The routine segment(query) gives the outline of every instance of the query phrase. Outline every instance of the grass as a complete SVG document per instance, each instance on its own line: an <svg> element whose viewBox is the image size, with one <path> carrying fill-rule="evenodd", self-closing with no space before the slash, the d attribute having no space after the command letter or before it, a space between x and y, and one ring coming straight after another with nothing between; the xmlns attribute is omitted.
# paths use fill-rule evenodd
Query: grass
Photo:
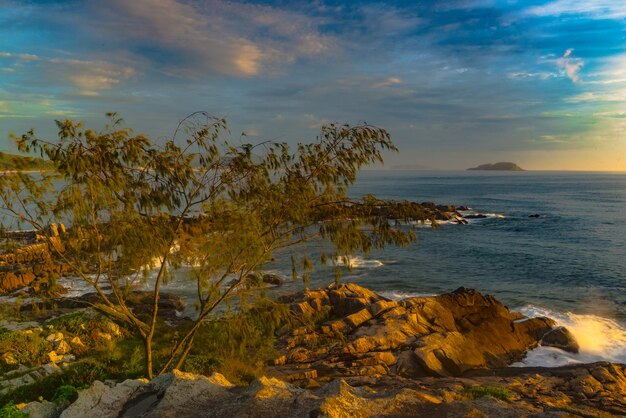
<svg viewBox="0 0 626 418"><path fill-rule="evenodd" d="M473 400L488 396L492 397L499 400L508 401L511 396L511 392L504 387L486 386L477 386L464 389L463 393L468 399Z"/></svg>

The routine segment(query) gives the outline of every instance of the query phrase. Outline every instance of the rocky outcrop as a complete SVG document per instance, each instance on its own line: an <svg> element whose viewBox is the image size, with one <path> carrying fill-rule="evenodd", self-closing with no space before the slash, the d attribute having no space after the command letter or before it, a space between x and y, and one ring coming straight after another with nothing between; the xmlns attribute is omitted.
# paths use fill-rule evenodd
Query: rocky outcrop
<svg viewBox="0 0 626 418"><path fill-rule="evenodd" d="M20 247L12 251L0 254L0 295L4 295L26 287L30 286L35 293L46 288L46 284L49 279L59 277L68 270L64 265L59 263L54 260L52 248L62 251L63 247L61 239L66 227L62 224L51 224L47 231L48 235L45 237L37 235L34 231L30 231L14 233L7 233L11 239L16 239L21 243Z"/></svg>
<svg viewBox="0 0 626 418"><path fill-rule="evenodd" d="M293 311L305 317L318 318L320 313L327 312L326 318L318 323L298 328L280 339L279 347L283 355L278 357L269 371L275 376L292 381L307 382L310 378L325 380L337 377L352 378L358 377L375 378L399 376L460 376L473 369L502 368L523 358L527 350L536 347L545 335L554 329L555 322L547 318L524 318L521 314L512 312L494 298L471 289L460 288L453 292L434 297L409 298L398 302L386 299L369 290L354 284L343 284L316 291L306 291L285 301L290 303Z"/></svg>
<svg viewBox="0 0 626 418"><path fill-rule="evenodd" d="M133 380L110 386L97 382L90 388L79 392L78 399L61 414L62 418L82 418L90 416L118 418L140 417L148 418L211 417L409 417L598 417L621 416L626 414L626 368L606 362L553 369L507 369L498 374L468 376L462 379L425 377L407 380L399 378L392 381L384 381L374 387L350 385L345 379L338 379L314 389L303 389L275 378L261 377L246 387L236 387L219 373L208 377L175 371L161 376L150 382ZM34 410L33 404L26 405L25 410Z"/></svg>

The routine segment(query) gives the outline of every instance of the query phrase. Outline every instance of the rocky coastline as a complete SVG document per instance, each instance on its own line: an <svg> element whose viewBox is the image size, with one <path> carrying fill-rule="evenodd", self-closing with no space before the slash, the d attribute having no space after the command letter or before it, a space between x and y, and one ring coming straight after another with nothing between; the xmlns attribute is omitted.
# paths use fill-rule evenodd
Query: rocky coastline
<svg viewBox="0 0 626 418"><path fill-rule="evenodd" d="M556 368L520 368L507 366L523 358L527 351L543 344L574 352L579 348L572 335L549 318L526 318L510 310L494 298L472 289L461 288L439 296L409 298L399 301L390 300L356 284L348 283L317 290L306 290L280 299L301 322L302 326L279 330L275 357L265 369L265 373L247 386L235 386L218 372L208 377L177 371L160 376L149 382L143 379L120 382L97 382L80 392L74 402L62 408L52 402L35 402L19 406L33 417L173 417L183 415L209 417L309 417L440 416L463 417L605 417L626 415L626 366L608 363L583 364Z"/></svg>
<svg viewBox="0 0 626 418"><path fill-rule="evenodd" d="M31 417L172 417L180 415L214 417L264 417L273 416L314 417L443 416L492 417L593 417L626 416L626 366L604 362L553 368L509 367L541 345L576 353L580 349L574 336L550 318L528 318L507 308L494 297L464 287L442 295L391 300L352 282L280 296L277 302L293 319L273 335L274 353L249 385L233 382L219 373L195 374L177 370L148 381L144 379L91 380L76 395L61 402L37 401L14 406ZM92 350L112 350L131 335L90 307L99 301L94 293L72 298L60 297L63 291L54 281L66 273L63 263L51 256L51 245L63 249L64 226L52 226L46 238L27 232L10 233L7 238L18 246L0 255L0 293L35 298L15 308L16 318L0 322L0 338L10 350L0 353L0 396L6 397L65 374L74 367L79 371ZM486 217L466 208L425 203L414 203L420 222L466 224L474 218ZM174 333L189 320L179 314L185 305L177 295L162 293L159 302L160 311L166 318L166 324ZM149 315L153 293L133 291L127 300L132 311ZM255 284L280 286L284 279L275 275L250 275ZM26 343L34 346L29 365L21 354ZM44 294L48 306L41 312L36 296Z"/></svg>

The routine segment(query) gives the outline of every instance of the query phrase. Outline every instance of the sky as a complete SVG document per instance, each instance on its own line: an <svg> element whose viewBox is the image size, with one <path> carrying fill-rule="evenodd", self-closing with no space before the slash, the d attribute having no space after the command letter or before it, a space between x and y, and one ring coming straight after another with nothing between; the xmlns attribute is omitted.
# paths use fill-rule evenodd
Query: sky
<svg viewBox="0 0 626 418"><path fill-rule="evenodd" d="M86 126L97 129L105 125L105 112L116 111L135 132L146 133L156 140L171 136L179 120L196 110L227 118L233 140L255 142L270 139L292 143L313 141L324 123L367 123L388 129L401 152L385 154L385 169L463 169L487 162L512 161L529 170L597 170L626 171L626 0L513 0L315 1L131 0L36 1L0 0L0 151L15 151L8 135L35 128L40 137L56 137L55 119L82 119Z"/></svg>

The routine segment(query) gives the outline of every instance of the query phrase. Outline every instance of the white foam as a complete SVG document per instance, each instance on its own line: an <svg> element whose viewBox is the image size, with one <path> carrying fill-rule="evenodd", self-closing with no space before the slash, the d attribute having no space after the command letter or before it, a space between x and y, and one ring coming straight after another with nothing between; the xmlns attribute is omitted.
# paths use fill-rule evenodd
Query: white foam
<svg viewBox="0 0 626 418"><path fill-rule="evenodd" d="M350 268L375 268L383 266L384 264L382 261L374 259L365 259L360 256L339 256L334 259L334 264L342 266L346 266Z"/></svg>
<svg viewBox="0 0 626 418"><path fill-rule="evenodd" d="M529 305L519 310L529 318L542 316L554 319L558 325L564 326L574 335L580 346L580 352L576 354L566 352L562 350L550 347L539 347L529 352L524 360L513 364L514 367L522 367L537 366L554 367L577 363L589 363L599 361L608 361L620 363L626 363L626 328L614 320L594 315L585 315L568 312L564 313Z"/></svg>
<svg viewBox="0 0 626 418"><path fill-rule="evenodd" d="M380 295L388 299L399 301L407 298L418 297L429 297L436 296L436 294L428 293L417 293L395 290L376 292Z"/></svg>

